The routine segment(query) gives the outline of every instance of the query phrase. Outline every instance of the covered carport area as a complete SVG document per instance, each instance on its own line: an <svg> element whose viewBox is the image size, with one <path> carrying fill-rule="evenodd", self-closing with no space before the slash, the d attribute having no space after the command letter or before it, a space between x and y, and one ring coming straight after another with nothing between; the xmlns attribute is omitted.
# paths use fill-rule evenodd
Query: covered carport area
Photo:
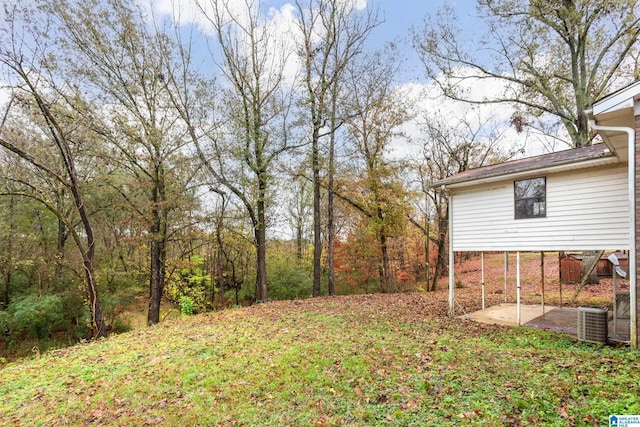
<svg viewBox="0 0 640 427"><path fill-rule="evenodd" d="M516 254L510 253L508 257L504 253L488 252L483 254L477 253L456 254L455 277L456 317L488 324L529 327L578 337L577 327L578 307L604 307L608 309L608 327L606 341L622 343L629 342L628 280L617 277L615 286L618 296L627 296L626 306L618 305L617 310L613 300L614 288L611 266L607 258L612 254L607 253L597 262L597 268L586 286L580 287L573 277L562 280L560 276L561 266L567 266L562 262L569 258L573 258L577 253L548 253L520 252L521 273L521 303L518 311L517 299Z"/></svg>
<svg viewBox="0 0 640 427"><path fill-rule="evenodd" d="M523 251L600 251L604 248L628 253L629 279L629 331L631 348L638 348L638 236L640 232L640 204L638 200L640 189L640 81L636 81L594 103L591 110L585 112L591 127L603 142L584 147L468 170L435 183L433 187L449 195L449 309L451 317L456 313L454 253L462 251L513 251L518 259ZM516 270L516 321L522 323L520 272Z"/></svg>
<svg viewBox="0 0 640 427"><path fill-rule="evenodd" d="M521 295L520 257L524 253L592 251L595 255L605 249L628 253L634 250L630 243L630 217L626 163L604 143L591 146L470 170L435 183L449 198L449 307L451 316L462 314L471 319L479 318L491 323L523 325L563 332L575 331L576 314L573 309L545 306L543 281L540 306L523 305ZM472 251L481 253L484 260L484 252L503 252L515 257L515 299L512 305L504 304L479 314L460 313L455 297L456 281L456 267L453 254ZM481 288L482 308L485 309L484 266ZM505 296L507 283L505 271Z"/></svg>

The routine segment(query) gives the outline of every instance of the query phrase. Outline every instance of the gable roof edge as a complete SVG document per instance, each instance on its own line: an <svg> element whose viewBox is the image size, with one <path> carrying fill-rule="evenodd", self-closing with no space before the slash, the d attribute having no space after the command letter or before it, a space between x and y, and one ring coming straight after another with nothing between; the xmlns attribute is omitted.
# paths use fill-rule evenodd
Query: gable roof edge
<svg viewBox="0 0 640 427"><path fill-rule="evenodd" d="M593 157L569 160L540 167L540 166L533 164L529 167L519 169L506 172L498 172L480 177L476 178L470 177L471 178L461 177L456 180L456 175L434 182L430 188L455 189L486 184L494 182L513 180L513 179L531 176L536 173L541 174L555 173L569 170L593 167L616 163L619 161L619 157L613 153L609 152L605 152L597 157Z"/></svg>
<svg viewBox="0 0 640 427"><path fill-rule="evenodd" d="M635 99L640 95L640 79L630 85L623 88L595 102L592 107L593 113L595 116L606 112L614 111L625 108L633 108Z"/></svg>

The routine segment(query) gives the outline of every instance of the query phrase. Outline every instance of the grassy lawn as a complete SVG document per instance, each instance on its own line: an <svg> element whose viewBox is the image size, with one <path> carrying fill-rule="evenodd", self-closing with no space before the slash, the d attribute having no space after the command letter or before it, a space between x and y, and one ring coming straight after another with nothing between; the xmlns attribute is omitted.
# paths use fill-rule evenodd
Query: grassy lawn
<svg viewBox="0 0 640 427"><path fill-rule="evenodd" d="M178 425L317 426L534 425L607 425L610 414L640 414L640 352L584 344L559 335L526 329L480 325L442 317L445 292L414 294L343 297L272 303L169 321L155 327L49 353L37 359L7 364L0 371L0 425Z"/></svg>

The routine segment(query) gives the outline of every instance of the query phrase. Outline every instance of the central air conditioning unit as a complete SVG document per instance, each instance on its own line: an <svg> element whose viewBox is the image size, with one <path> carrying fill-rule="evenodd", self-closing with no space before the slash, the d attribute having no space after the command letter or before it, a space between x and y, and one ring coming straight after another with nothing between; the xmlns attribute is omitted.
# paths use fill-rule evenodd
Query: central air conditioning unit
<svg viewBox="0 0 640 427"><path fill-rule="evenodd" d="M599 344L606 344L608 335L608 311L605 309L597 307L578 307L578 313L577 330L578 340Z"/></svg>

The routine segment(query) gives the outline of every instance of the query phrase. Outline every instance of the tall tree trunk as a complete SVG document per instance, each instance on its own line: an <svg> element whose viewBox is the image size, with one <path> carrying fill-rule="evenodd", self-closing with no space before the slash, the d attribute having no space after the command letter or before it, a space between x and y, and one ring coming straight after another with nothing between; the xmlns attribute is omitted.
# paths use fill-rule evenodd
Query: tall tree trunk
<svg viewBox="0 0 640 427"><path fill-rule="evenodd" d="M257 203L257 209L258 223L255 227L256 253L257 258L256 283L258 293L257 298L258 302L267 302L267 280L266 257L266 232L265 209L265 200L261 196ZM261 192L265 194L266 185L262 180L261 183Z"/></svg>
<svg viewBox="0 0 640 427"><path fill-rule="evenodd" d="M148 325L158 324L160 320L160 307L163 294L165 278L166 244L164 239L159 236L151 242L150 253L150 295L149 300Z"/></svg>
<svg viewBox="0 0 640 427"><path fill-rule="evenodd" d="M226 208L226 201L224 193L220 193L222 200L216 221L216 229L215 234L216 238L216 242L212 251L215 258L214 265L215 271L215 275L212 273L211 277L214 278L218 286L219 300L220 308L224 308L225 304L225 293L224 272L226 255L224 251L224 242L222 237L222 233ZM214 296L214 292L215 286L212 286L212 297L211 301L213 306L215 301Z"/></svg>
<svg viewBox="0 0 640 427"><path fill-rule="evenodd" d="M106 325L98 298L97 285L95 278L93 266L93 252L89 255L83 256L83 264L84 264L86 280L89 285L89 300L93 317L93 321L95 329L94 333L96 337L107 337L107 332Z"/></svg>
<svg viewBox="0 0 640 427"><path fill-rule="evenodd" d="M327 243L328 246L327 251L328 275L327 281L328 293L331 296L335 296L335 271L334 267L335 261L335 234L334 211L334 196L331 187L328 192L328 219L327 232L328 236ZM333 176L330 179L330 187L333 183Z"/></svg>
<svg viewBox="0 0 640 427"><path fill-rule="evenodd" d="M390 263L389 258L387 241L387 237L385 233L381 233L380 238L380 242L382 254L383 272L383 276L385 287L386 293L394 293L394 284L391 275Z"/></svg>
<svg viewBox="0 0 640 427"><path fill-rule="evenodd" d="M224 297L225 293L224 274L224 259L223 244L221 232L222 224L222 220L220 220L216 227L216 243L215 254L216 282L218 286L218 290L220 307L224 308L225 304ZM212 305L214 302L214 296L212 292ZM220 214L222 218L224 210L224 204L223 206L223 212Z"/></svg>
<svg viewBox="0 0 640 427"><path fill-rule="evenodd" d="M67 235L65 222L58 218L57 224L56 249L56 256L54 270L54 275L56 282L60 282L62 278L63 265L64 261L64 248Z"/></svg>
<svg viewBox="0 0 640 427"><path fill-rule="evenodd" d="M12 194L9 198L8 218L9 222L9 233L7 241L6 256L6 262L5 285L3 296L3 309L5 309L9 306L10 300L10 295L12 284L13 262L13 240L15 236L16 225L15 218L15 200Z"/></svg>
<svg viewBox="0 0 640 427"><path fill-rule="evenodd" d="M150 282L149 307L147 323L149 326L159 323L160 319L160 307L165 284L166 254L167 232L167 211L164 205L166 202L166 195L164 185L164 178L162 169L158 168L152 193L152 222L150 230L151 234L150 257Z"/></svg>
<svg viewBox="0 0 640 427"><path fill-rule="evenodd" d="M89 218L79 193L77 182L72 178L73 185L71 187L77 209L80 215L86 237L87 244L86 251L82 251L82 255L85 271L89 294L89 299L91 306L91 310L96 337L107 337L106 325L99 301L97 285L95 278L94 268L93 264L95 251L95 241L92 228L90 224ZM73 177L77 176L75 173L75 168L73 168Z"/></svg>
<svg viewBox="0 0 640 427"><path fill-rule="evenodd" d="M334 186L335 164L335 141L336 119L336 103L337 91L334 85L332 92L331 118L330 123L331 128L329 148L328 176L327 213L327 246L328 257L327 261L328 265L328 293L331 297L335 295L335 282L334 259L335 247L334 249L335 237L334 206Z"/></svg>
<svg viewBox="0 0 640 427"><path fill-rule="evenodd" d="M319 131L317 126L314 126L314 130L312 138L312 158L313 180L314 191L313 198L313 215L314 245L313 268L313 286L312 295L315 297L321 295L321 268L322 246L321 223L321 203L320 168L319 137Z"/></svg>
<svg viewBox="0 0 640 427"><path fill-rule="evenodd" d="M437 251L437 260L431 286L432 290L435 291L438 278L447 273L447 260L448 258L447 253L448 219L448 206L445 202L444 207L445 214L443 214L439 208L438 211L438 228Z"/></svg>
<svg viewBox="0 0 640 427"><path fill-rule="evenodd" d="M431 269L430 260L430 220L428 214L425 218L425 239L424 243L425 257L425 263L426 285L427 291L435 291L435 288L432 288L430 277L430 267Z"/></svg>
<svg viewBox="0 0 640 427"><path fill-rule="evenodd" d="M2 309L6 309L9 305L10 301L10 293L12 285L12 264L10 259L7 264L7 269L5 275L5 286L3 292L3 304ZM11 251L7 252L11 254Z"/></svg>
<svg viewBox="0 0 640 427"><path fill-rule="evenodd" d="M225 308L225 294L224 271L224 265L225 267L224 259L224 255L222 247L222 244L219 240L217 251L217 277L219 300L220 308Z"/></svg>
<svg viewBox="0 0 640 427"><path fill-rule="evenodd" d="M215 278L217 273L216 269L216 265L217 261L215 254L215 244L211 244L211 242L207 245L208 259L205 270L204 271L208 272L211 289L211 292L209 302L211 308L213 309L215 301L215 284L218 282Z"/></svg>
<svg viewBox="0 0 640 427"><path fill-rule="evenodd" d="M151 259L150 264L150 295L149 299L148 326L159 323L160 319L160 308L164 287L165 259L165 253L166 253L164 241L161 239L151 241L150 256Z"/></svg>
<svg viewBox="0 0 640 427"><path fill-rule="evenodd" d="M5 286L3 294L3 305L2 309L6 309L9 305L10 301L10 292L12 285L12 271L9 263L5 276Z"/></svg>
<svg viewBox="0 0 640 427"><path fill-rule="evenodd" d="M296 231L296 259L299 265L302 261L303 255L303 231L302 218L297 218Z"/></svg>
<svg viewBox="0 0 640 427"><path fill-rule="evenodd" d="M57 218L56 237L56 255L54 263L54 279L57 286L62 280L63 270L65 256L64 255L64 249L66 241L69 235L68 233L67 226L62 218ZM65 212L65 195L64 191L60 190L54 192L57 208L60 212Z"/></svg>
<svg viewBox="0 0 640 427"><path fill-rule="evenodd" d="M95 328L95 337L107 337L106 325L99 301L97 285L94 270L95 239L92 226L83 200L80 193L80 186L77 172L75 166L75 162L68 143L65 138L58 138L57 142L66 166L69 179L71 183L70 189L74 200L75 206L80 217L86 239L86 249L83 250L79 236L76 235L77 245L82 254L89 294L93 324Z"/></svg>
<svg viewBox="0 0 640 427"><path fill-rule="evenodd" d="M387 237L386 232L386 228L383 222L384 220L384 216L381 208L377 208L377 217L382 223L379 234L379 239L382 259L383 287L386 293L394 293L394 286L393 281L391 275L390 263L388 251Z"/></svg>

